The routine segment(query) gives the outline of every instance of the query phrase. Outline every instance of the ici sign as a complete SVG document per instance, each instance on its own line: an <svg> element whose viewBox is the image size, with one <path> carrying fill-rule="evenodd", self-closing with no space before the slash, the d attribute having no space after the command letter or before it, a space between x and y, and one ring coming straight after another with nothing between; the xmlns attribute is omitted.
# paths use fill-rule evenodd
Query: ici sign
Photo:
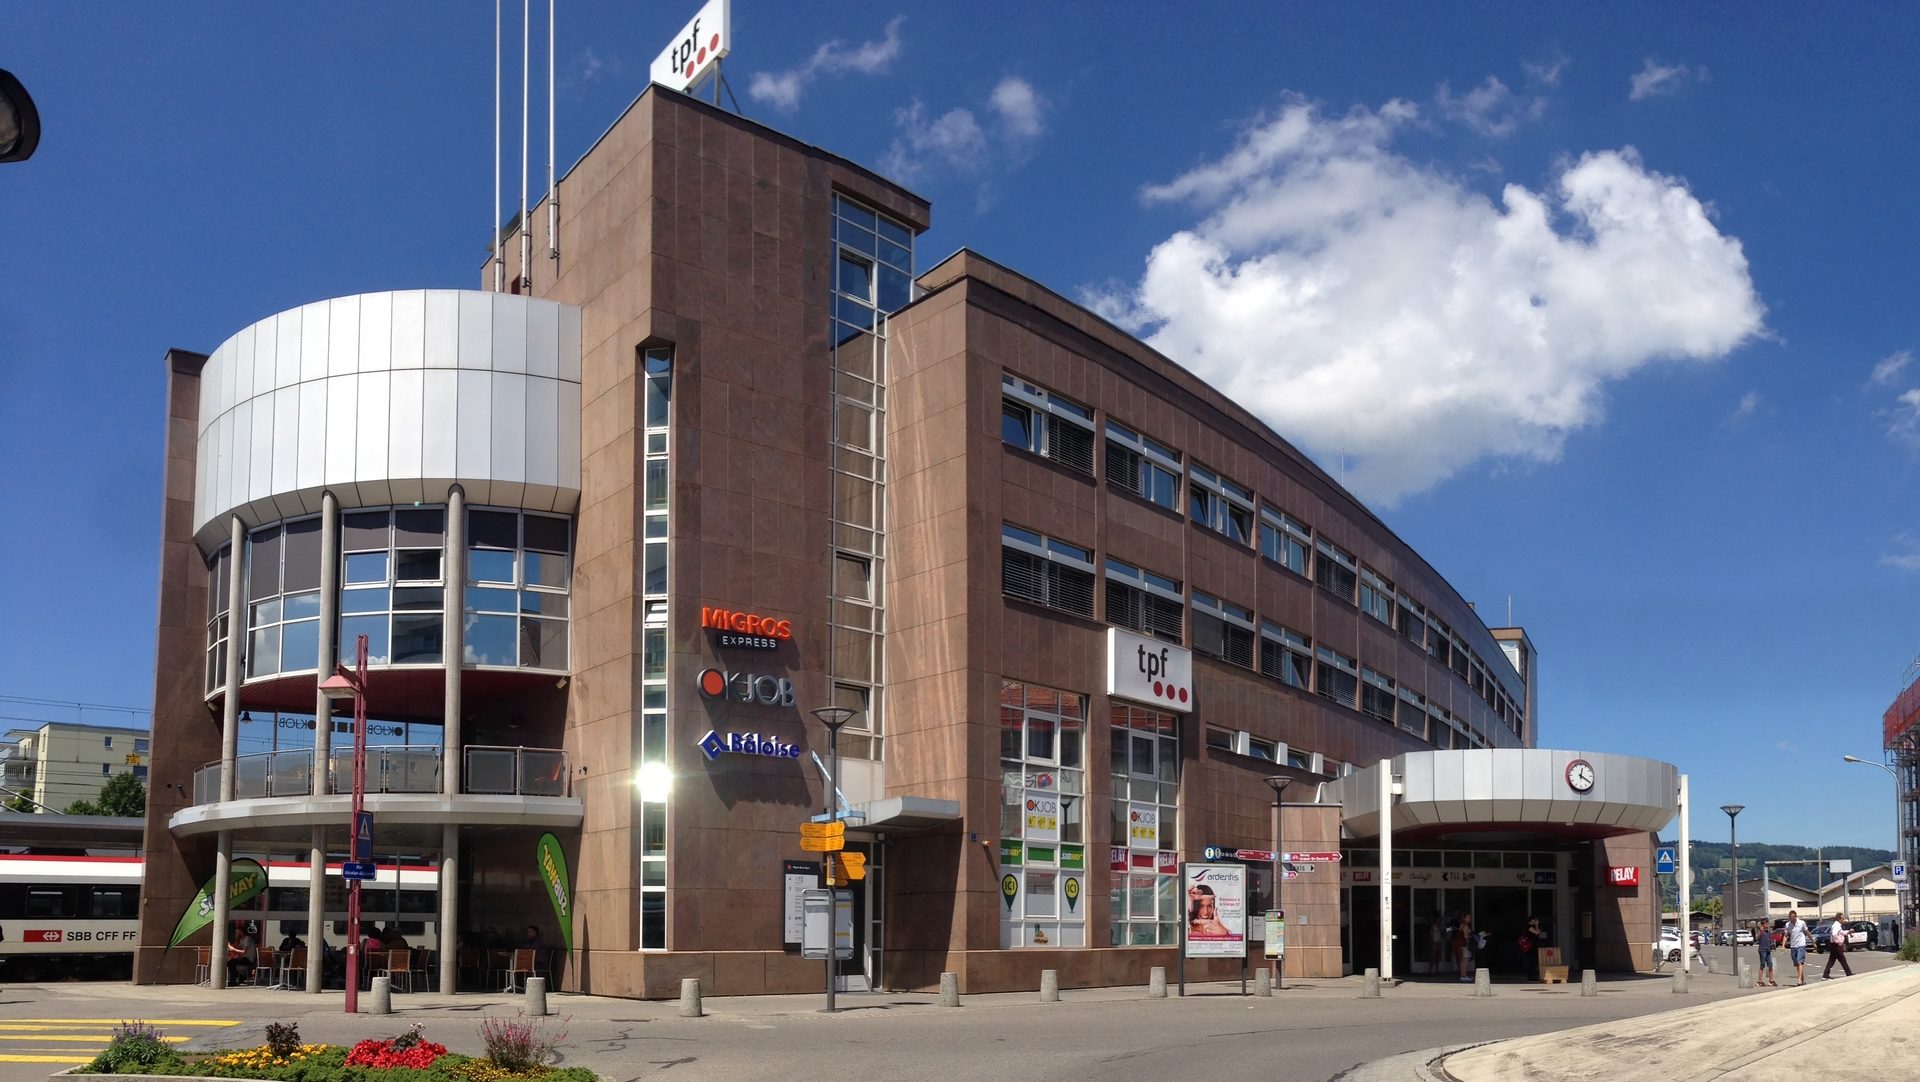
<svg viewBox="0 0 1920 1082"><path fill-rule="evenodd" d="M698 688L705 698L775 706L791 706L795 703L792 681L786 677L709 668L698 673Z"/></svg>
<svg viewBox="0 0 1920 1082"><path fill-rule="evenodd" d="M1186 649L1117 628L1109 627L1107 689L1108 695L1148 703L1164 709L1185 713L1192 711L1193 679L1192 652Z"/></svg>

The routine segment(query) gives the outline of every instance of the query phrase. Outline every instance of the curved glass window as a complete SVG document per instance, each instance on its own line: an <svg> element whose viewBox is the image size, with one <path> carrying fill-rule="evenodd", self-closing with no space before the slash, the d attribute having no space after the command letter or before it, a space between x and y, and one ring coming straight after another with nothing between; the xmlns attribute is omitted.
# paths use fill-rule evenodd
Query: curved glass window
<svg viewBox="0 0 1920 1082"><path fill-rule="evenodd" d="M380 665L440 664L443 658L444 556L445 510L437 507L347 511L341 517L341 572L339 658L345 664L353 663L358 635L368 636L368 663Z"/></svg>
<svg viewBox="0 0 1920 1082"><path fill-rule="evenodd" d="M468 572L464 604L464 665L567 671L569 633L568 629L572 520L564 516L492 509L473 509L468 512Z"/></svg>
<svg viewBox="0 0 1920 1082"><path fill-rule="evenodd" d="M319 669L318 646L319 591L321 566L320 520L316 517L275 524L252 532L247 539L245 578L248 632L244 648L245 678L249 680L289 672L309 672Z"/></svg>

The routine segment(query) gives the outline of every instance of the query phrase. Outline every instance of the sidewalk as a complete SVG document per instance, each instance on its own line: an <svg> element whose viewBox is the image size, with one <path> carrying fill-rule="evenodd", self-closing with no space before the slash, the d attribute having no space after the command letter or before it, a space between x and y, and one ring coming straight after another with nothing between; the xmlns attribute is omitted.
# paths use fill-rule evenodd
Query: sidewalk
<svg viewBox="0 0 1920 1082"><path fill-rule="evenodd" d="M1490 1044L1447 1055L1429 1067L1433 1077L1460 1082L1585 1082L1598 1079L1653 1078L1674 1082L1696 1079L1722 1079L1728 1082L1846 1078L1910 1078L1920 1019L1920 965L1905 965L1827 982L1812 978L1806 987L1788 987L1692 1008Z"/></svg>

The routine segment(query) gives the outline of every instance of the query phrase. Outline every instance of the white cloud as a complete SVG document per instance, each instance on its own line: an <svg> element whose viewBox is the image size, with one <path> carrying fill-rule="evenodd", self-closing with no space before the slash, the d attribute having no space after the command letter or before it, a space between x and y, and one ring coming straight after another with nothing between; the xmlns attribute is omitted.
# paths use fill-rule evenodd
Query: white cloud
<svg viewBox="0 0 1920 1082"><path fill-rule="evenodd" d="M1464 124L1477 133L1494 138L1503 138L1512 134L1523 120L1538 119L1545 111L1547 102L1544 97L1523 98L1515 94L1498 78L1490 76L1483 84L1457 97L1452 94L1449 84L1443 82L1436 92L1436 105L1444 117Z"/></svg>
<svg viewBox="0 0 1920 1082"><path fill-rule="evenodd" d="M1604 386L1658 359L1716 359L1763 330L1763 310L1739 242L1718 232L1701 202L1678 180L1647 170L1633 150L1589 152L1565 167L1546 193L1508 183L1497 203L1458 180L1394 152L1389 145L1399 128L1418 121L1418 109L1401 101L1327 117L1305 100L1290 100L1275 114L1252 122L1233 151L1143 193L1149 202L1190 204L1206 217L1155 246L1137 285L1088 297L1101 313L1145 334L1149 342L1322 459L1346 452L1351 486L1381 503L1430 487L1484 457L1554 460L1568 433L1600 422Z"/></svg>
<svg viewBox="0 0 1920 1082"><path fill-rule="evenodd" d="M806 88L820 75L849 73L872 75L884 73L901 52L900 29L905 17L897 16L888 22L882 39L864 43L848 48L838 38L821 44L804 64L783 71L754 73L749 83L748 92L751 97L782 111L791 111L798 106Z"/></svg>
<svg viewBox="0 0 1920 1082"><path fill-rule="evenodd" d="M1749 390L1744 393L1727 419L1730 423L1753 417L1759 413L1763 407L1765 401L1757 390Z"/></svg>
<svg viewBox="0 0 1920 1082"><path fill-rule="evenodd" d="M1010 137L1018 139L1032 139L1042 135L1044 128L1041 114L1043 103L1031 84L1017 77L1008 76L999 83L991 96L991 105L999 115L1004 129Z"/></svg>
<svg viewBox="0 0 1920 1082"><path fill-rule="evenodd" d="M1894 406L1888 411L1888 434L1902 442L1920 449L1920 388L1911 388L1901 393L1896 399Z"/></svg>
<svg viewBox="0 0 1920 1082"><path fill-rule="evenodd" d="M1920 542L1910 535L1903 532L1896 538L1896 549L1882 554L1879 561L1881 565L1904 571L1920 571Z"/></svg>
<svg viewBox="0 0 1920 1082"><path fill-rule="evenodd" d="M986 105L997 122L991 132L971 108L956 107L934 116L918 98L895 112L897 134L882 159L882 171L900 182L911 183L937 168L964 175L977 175L1018 163L1033 142L1044 133L1045 100L1028 82L1010 75L998 82ZM992 200L992 185L983 183L975 201L981 207Z"/></svg>
<svg viewBox="0 0 1920 1082"><path fill-rule="evenodd" d="M1647 58L1641 71L1631 76L1629 99L1638 102L1652 97L1676 94L1685 83L1696 77L1692 69L1682 65L1669 66L1660 64L1651 58Z"/></svg>
<svg viewBox="0 0 1920 1082"><path fill-rule="evenodd" d="M1558 86L1564 71L1570 63L1569 59L1563 56L1557 56L1553 60L1539 63L1527 62L1522 65L1530 81L1540 85L1550 87Z"/></svg>
<svg viewBox="0 0 1920 1082"><path fill-rule="evenodd" d="M1876 363L1869 378L1870 384L1877 386L1887 386L1893 384L1899 376L1911 363L1913 359L1912 351L1902 350L1890 354Z"/></svg>

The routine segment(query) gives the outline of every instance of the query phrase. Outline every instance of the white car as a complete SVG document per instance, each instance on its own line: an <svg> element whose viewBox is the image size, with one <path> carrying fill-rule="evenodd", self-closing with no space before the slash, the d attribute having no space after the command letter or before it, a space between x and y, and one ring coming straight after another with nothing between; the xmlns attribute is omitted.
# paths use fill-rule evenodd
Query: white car
<svg viewBox="0 0 1920 1082"><path fill-rule="evenodd" d="M1697 961L1699 957L1698 948L1690 943L1676 929L1663 929L1658 940L1653 945L1656 961L1678 964L1681 960L1683 948L1687 951L1690 961Z"/></svg>

